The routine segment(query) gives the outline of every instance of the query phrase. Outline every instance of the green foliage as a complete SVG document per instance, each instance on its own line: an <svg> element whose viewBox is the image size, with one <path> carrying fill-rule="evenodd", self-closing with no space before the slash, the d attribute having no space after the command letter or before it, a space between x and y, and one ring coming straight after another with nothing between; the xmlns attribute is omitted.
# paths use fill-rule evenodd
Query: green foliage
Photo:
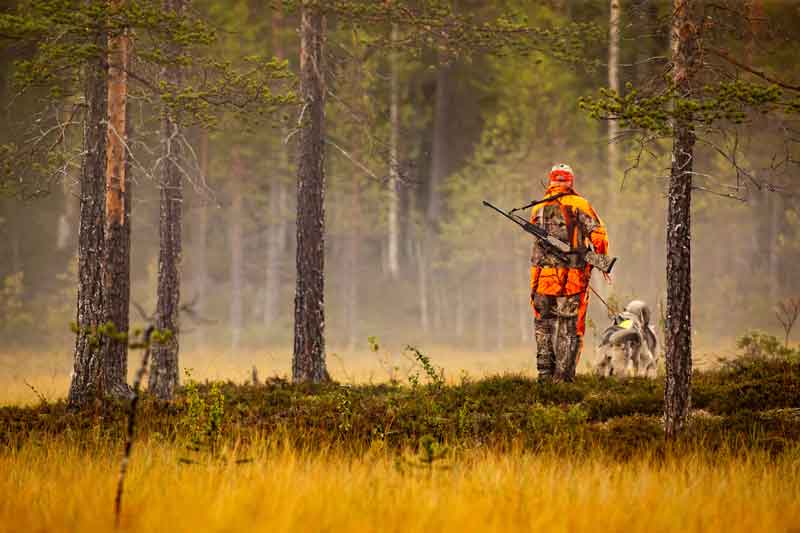
<svg viewBox="0 0 800 533"><path fill-rule="evenodd" d="M333 383L309 388L274 378L259 386L224 383L200 384L188 376L175 404L165 405L146 398L141 406L140 427L143 434L157 434L166 439L187 443L191 451L214 451L225 445L262 439L266 435L280 435L290 445L303 448L336 445L359 454L377 444L388 450L416 452L406 463L427 467L444 465L446 454L469 448L551 450L557 453L579 454L593 448L619 458L650 457L664 448L662 421L663 383L640 379L606 380L582 375L572 384L540 383L524 376L498 376L443 387L432 394L430 389L385 385L340 386ZM766 449L777 452L788 448L800 432L800 359L744 357L738 365L711 372L696 372L693 379L693 413L690 428L677 445L703 449ZM65 403L51 402L37 407L0 407L0 425L8 429L0 434L0 447L13 446L47 432L89 441L100 431L108 442L124 436L125 412L119 405L109 404L100 418L68 413Z"/></svg>
<svg viewBox="0 0 800 533"><path fill-rule="evenodd" d="M769 334L757 331L751 331L740 337L737 341L737 347L742 350L746 357L765 358L787 358L791 357L800 358L800 350L786 346L774 336Z"/></svg>
<svg viewBox="0 0 800 533"><path fill-rule="evenodd" d="M180 424L184 430L188 443L189 450L194 451L208 450L214 454L221 435L225 417L225 396L218 383L213 383L206 394L202 394L198 383L191 378L191 372L188 368L185 372L186 380L183 397L184 411Z"/></svg>
<svg viewBox="0 0 800 533"><path fill-rule="evenodd" d="M328 0L302 3L319 9L357 27L388 27L396 23L402 30L402 37L393 44L386 36L380 34L368 36L371 47L402 47L406 50L412 49L418 54L429 47L448 57L466 57L486 52L498 55L525 56L538 53L569 63L594 68L600 64L597 58L592 57L595 46L601 42L604 33L601 27L595 23L565 22L555 27L533 27L525 10L506 7L498 13L484 13L454 8L453 2L446 0L379 2L368 0ZM296 10L301 3L297 0L284 0L283 4L290 10Z"/></svg>
<svg viewBox="0 0 800 533"><path fill-rule="evenodd" d="M406 351L411 353L415 361L421 366L427 377L430 385L436 388L441 388L444 384L443 368L436 369L433 365L429 357L411 345L406 345ZM419 374L417 373L409 376L409 380L414 387L419 387Z"/></svg>
<svg viewBox="0 0 800 533"><path fill-rule="evenodd" d="M618 120L622 128L629 128L664 136L671 135L673 123L678 120L691 121L697 128L714 126L719 122L742 124L747 118L749 112L765 113L784 107L784 92L776 85L767 85L738 80L731 82L722 82L712 85L705 85L697 96L687 97L679 96L673 84L657 94L646 96L629 84L625 94L602 88L598 97L583 97L579 99L579 107L587 112L591 118L603 120Z"/></svg>
<svg viewBox="0 0 800 533"><path fill-rule="evenodd" d="M38 97L40 114L23 140L0 144L0 194L30 197L43 194L52 175L66 174L80 156L79 142L69 142L72 129L79 133L85 106L79 102L85 87L86 65L108 62L108 38L125 34L134 42L132 62L127 72L129 93L138 103L155 105L184 126L199 125L205 128L219 128L222 116L239 123L258 123L283 106L296 103L293 76L286 62L259 55L246 55L237 63L219 58L218 31L192 8L181 12L165 11L161 0L128 0L118 8L105 1L59 0L22 0L13 11L0 13L0 47L26 47L31 53L22 54L14 63L12 77L17 95L34 92ZM178 85L165 82L161 74L163 67L181 66L181 81Z"/></svg>

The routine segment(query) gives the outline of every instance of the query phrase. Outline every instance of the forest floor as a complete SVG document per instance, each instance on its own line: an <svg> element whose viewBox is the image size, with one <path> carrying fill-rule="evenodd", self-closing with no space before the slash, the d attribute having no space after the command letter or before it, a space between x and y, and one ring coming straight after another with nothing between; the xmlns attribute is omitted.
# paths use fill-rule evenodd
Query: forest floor
<svg viewBox="0 0 800 533"><path fill-rule="evenodd" d="M0 351L0 405L36 404L42 395L51 401L64 397L68 389L72 365L72 352L68 349L25 349ZM198 381L231 381L240 383L252 380L252 372L255 367L261 379L276 377L287 378L291 368L291 346L273 346L256 349L243 349L233 353L223 348L181 349L181 365ZM458 383L465 375L476 379L509 373L531 377L535 377L535 357L533 345L490 351L466 350L444 345L431 345L423 348L448 383ZM327 352L327 367L333 379L340 383L355 384L381 383L395 379L405 382L420 366L411 352L401 346L387 347L375 345L376 350L365 349L357 350L333 347ZM735 356L734 342L726 342L723 348L698 348L693 363L695 368L705 370L716 368L721 360ZM585 350L578 367L578 373L589 374L598 357L590 345ZM133 379L141 355L132 351L129 362L129 382Z"/></svg>
<svg viewBox="0 0 800 533"><path fill-rule="evenodd" d="M160 404L146 397L141 406L123 506L121 531L512 531L800 531L800 353L743 357L695 375L691 424L678 442L666 444L661 419L663 380L605 380L583 374L572 384L541 383L522 373L446 380L426 357L401 382L295 385L276 377L250 384L186 380L175 403ZM82 412L69 412L63 402L41 399L37 405L0 406L0 531L107 531L113 529L113 501L126 428L126 403L99 405Z"/></svg>

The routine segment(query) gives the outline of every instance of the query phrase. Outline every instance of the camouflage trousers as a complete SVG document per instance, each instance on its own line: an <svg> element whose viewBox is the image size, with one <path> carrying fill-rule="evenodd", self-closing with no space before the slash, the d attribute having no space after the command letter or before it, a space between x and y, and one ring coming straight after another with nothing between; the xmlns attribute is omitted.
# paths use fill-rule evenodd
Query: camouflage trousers
<svg viewBox="0 0 800 533"><path fill-rule="evenodd" d="M537 370L540 379L553 379L557 381L573 381L575 374L576 368L582 345L582 337L577 333L578 315L581 299L581 294L562 297L538 294L534 298L534 307L539 315L535 320L535 335L537 347Z"/></svg>

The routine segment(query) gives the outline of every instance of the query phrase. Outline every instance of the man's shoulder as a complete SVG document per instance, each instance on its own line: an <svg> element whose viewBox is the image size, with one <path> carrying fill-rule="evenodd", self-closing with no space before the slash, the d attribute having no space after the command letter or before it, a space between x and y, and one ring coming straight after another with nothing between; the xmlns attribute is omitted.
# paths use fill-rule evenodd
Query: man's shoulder
<svg viewBox="0 0 800 533"><path fill-rule="evenodd" d="M593 215L594 213L594 209L586 198L577 193L573 193L562 198L562 202L567 205L574 207Z"/></svg>

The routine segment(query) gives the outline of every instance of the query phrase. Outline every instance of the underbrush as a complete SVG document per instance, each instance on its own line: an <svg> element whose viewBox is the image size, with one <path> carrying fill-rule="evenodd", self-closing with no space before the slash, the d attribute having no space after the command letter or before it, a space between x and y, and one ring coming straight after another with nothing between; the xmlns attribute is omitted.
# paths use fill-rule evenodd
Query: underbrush
<svg viewBox="0 0 800 533"><path fill-rule="evenodd" d="M434 443L441 449L464 450L485 449L569 453L593 450L623 459L666 452L661 421L663 390L662 380L632 379L614 380L580 375L574 383L542 383L522 375L503 375L449 385L428 375L428 383L364 385L295 385L278 378L257 385L226 382L187 383L173 403L164 405L146 397L139 407L138 436L176 444L195 454L213 453L219 446L245 446L264 437L276 436L298 448L334 448L357 454L376 447L397 451L420 448L422 442ZM776 455L794 447L800 438L800 360L793 357L746 357L725 365L719 370L695 373L693 381L693 416L688 430L675 448L730 451L763 450ZM82 412L69 412L63 402L43 402L35 407L0 407L0 447L14 449L53 437L100 448L123 441L125 410L122 404L107 404Z"/></svg>

